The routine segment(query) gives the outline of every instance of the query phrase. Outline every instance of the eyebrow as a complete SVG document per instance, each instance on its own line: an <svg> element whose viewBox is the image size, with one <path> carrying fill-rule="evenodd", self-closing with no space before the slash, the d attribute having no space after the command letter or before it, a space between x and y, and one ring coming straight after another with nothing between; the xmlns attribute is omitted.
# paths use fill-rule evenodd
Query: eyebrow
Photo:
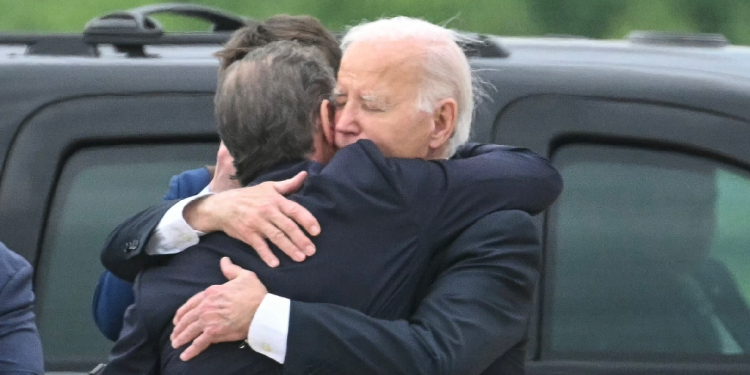
<svg viewBox="0 0 750 375"><path fill-rule="evenodd" d="M380 97L379 97L376 95L371 94L369 95L361 95L360 97L363 101L368 102L374 102L379 101Z"/></svg>
<svg viewBox="0 0 750 375"><path fill-rule="evenodd" d="M375 103L387 106L389 103L383 96L375 94L363 94L359 96L361 100L368 103ZM333 98L344 97L348 95L339 88L334 88L332 95Z"/></svg>
<svg viewBox="0 0 750 375"><path fill-rule="evenodd" d="M388 104L388 102L385 96L376 94L374 93L368 93L366 94L361 94L360 97L364 102L376 102L382 104Z"/></svg>

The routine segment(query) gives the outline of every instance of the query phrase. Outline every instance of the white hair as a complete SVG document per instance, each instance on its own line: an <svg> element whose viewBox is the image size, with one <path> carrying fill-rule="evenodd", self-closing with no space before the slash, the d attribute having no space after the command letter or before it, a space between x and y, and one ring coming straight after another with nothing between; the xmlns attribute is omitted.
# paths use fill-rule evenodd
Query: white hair
<svg viewBox="0 0 750 375"><path fill-rule="evenodd" d="M419 110L432 113L439 101L448 98L453 98L457 103L457 117L454 131L447 145L447 157L452 156L458 147L468 141L470 135L474 104L471 70L467 59L457 42L467 39L453 31L420 19L401 16L390 18L386 18L371 22L365 22L348 30L341 43L341 48L344 52L353 43L365 41L392 41L413 40L424 43L425 53L423 67L425 76L420 88L417 104Z"/></svg>

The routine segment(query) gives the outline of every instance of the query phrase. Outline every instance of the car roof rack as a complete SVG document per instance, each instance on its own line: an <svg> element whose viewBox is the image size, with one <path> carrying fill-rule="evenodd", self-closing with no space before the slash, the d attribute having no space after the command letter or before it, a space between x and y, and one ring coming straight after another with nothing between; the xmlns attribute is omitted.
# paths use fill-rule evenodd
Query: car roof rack
<svg viewBox="0 0 750 375"><path fill-rule="evenodd" d="M461 34L466 38L462 40L459 40L458 44L463 50L467 57L498 58L506 58L510 56L510 51L505 48L496 38L494 39L482 34Z"/></svg>
<svg viewBox="0 0 750 375"><path fill-rule="evenodd" d="M125 11L119 11L95 18L86 24L83 34L48 34L36 35L32 34L0 35L0 44L26 45L26 55L79 56L99 57L98 46L104 44L112 45L120 52L124 53L129 57L149 57L143 48L148 45L180 45L223 44L228 40L232 32L248 24L249 20L214 8L191 4L173 4L169 3L145 6ZM208 21L213 25L210 32L165 33L161 24L150 16L156 14L175 14Z"/></svg>
<svg viewBox="0 0 750 375"><path fill-rule="evenodd" d="M0 35L0 44L26 45L26 55L69 56L78 56L99 57L99 45L112 45L118 52L125 53L127 57L138 58L153 57L145 52L145 46L168 45L221 45L228 41L232 32L251 23L249 19L225 12L215 8L191 4L169 3L144 6L125 11L118 11L95 18L86 24L83 34L12 34ZM461 33L459 44L468 57L506 58L511 53L501 45L498 40L481 34ZM165 33L161 24L150 16L156 14L174 14L204 20L212 24L212 30L207 32Z"/></svg>
<svg viewBox="0 0 750 375"><path fill-rule="evenodd" d="M693 47L716 48L724 47L730 44L726 37L721 34L693 33L668 32L660 31L633 31L626 37L630 42L636 44L687 47Z"/></svg>
<svg viewBox="0 0 750 375"><path fill-rule="evenodd" d="M119 52L124 52L130 57L148 57L144 50L144 45L185 44L210 44L223 43L228 39L229 33L246 25L248 21L241 17L226 13L220 10L204 6L189 4L158 4L136 8L131 10L112 13L96 18L87 23L84 30L84 42L91 44L112 44ZM196 18L210 22L212 26L212 33L165 34L162 26L158 21L149 16L154 14L173 14Z"/></svg>

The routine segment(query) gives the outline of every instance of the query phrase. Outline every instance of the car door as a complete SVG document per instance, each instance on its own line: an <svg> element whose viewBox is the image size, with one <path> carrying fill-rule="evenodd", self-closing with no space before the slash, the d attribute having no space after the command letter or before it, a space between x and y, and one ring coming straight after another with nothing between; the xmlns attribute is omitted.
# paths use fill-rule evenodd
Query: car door
<svg viewBox="0 0 750 375"><path fill-rule="evenodd" d="M652 102L569 95L531 95L516 100L502 110L496 120L497 142L527 146L549 157L564 177L565 189L556 204L549 210L543 223L544 265L530 348L529 373L537 374L750 374L750 237L750 146L750 121L711 110Z"/></svg>
<svg viewBox="0 0 750 375"><path fill-rule="evenodd" d="M37 322L42 340L47 371L87 371L106 360L112 344L95 327L91 309L93 292L103 268L99 260L99 253L108 233L124 219L159 201L167 190L170 177L181 172L214 163L218 142L213 123L211 92L195 93L167 92L157 93L92 95L57 101L44 106L30 115L20 128L10 148L0 188L0 220L3 224L0 236L9 247L22 254L35 265L35 285Z"/></svg>

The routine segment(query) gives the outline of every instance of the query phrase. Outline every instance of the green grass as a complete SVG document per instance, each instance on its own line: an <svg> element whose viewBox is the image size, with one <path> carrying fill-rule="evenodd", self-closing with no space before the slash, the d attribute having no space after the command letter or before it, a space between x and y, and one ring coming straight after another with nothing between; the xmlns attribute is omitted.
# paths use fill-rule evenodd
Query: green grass
<svg viewBox="0 0 750 375"><path fill-rule="evenodd" d="M449 22L450 27L464 30L503 35L573 34L598 38L621 38L633 30L662 30L723 33L735 44L750 44L750 1L736 0L475 0L371 0L352 1L332 0L286 0L264 1L234 0L178 1L207 5L252 18L263 18L276 14L308 14L319 18L331 29L338 30L366 19L372 20L383 16L404 15L423 18L436 23ZM33 32L81 32L88 21L97 16L117 10L123 10L159 2L147 0L0 0L0 31ZM157 16L167 31L204 30L209 26L205 23L171 16Z"/></svg>

